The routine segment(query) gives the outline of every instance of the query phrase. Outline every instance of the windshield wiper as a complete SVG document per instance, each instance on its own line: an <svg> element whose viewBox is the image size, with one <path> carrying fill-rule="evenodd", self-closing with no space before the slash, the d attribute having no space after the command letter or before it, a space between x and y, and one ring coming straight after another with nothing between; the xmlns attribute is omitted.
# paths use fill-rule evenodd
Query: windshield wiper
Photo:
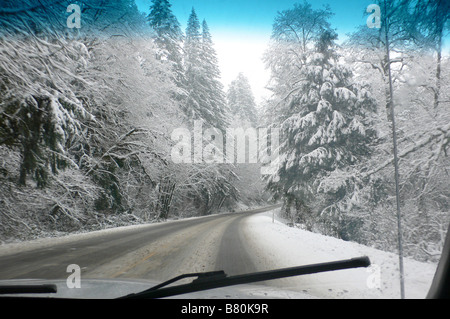
<svg viewBox="0 0 450 319"><path fill-rule="evenodd" d="M244 284L283 278L287 277L317 273L322 272L331 271L370 266L370 262L369 257L366 256L350 259L309 265L265 271L233 276L227 276L223 271L219 271L200 273L186 274L176 277L144 291L124 296L118 299L138 299L161 298L217 288L235 285ZM191 283L168 287L164 287L183 278L196 277Z"/></svg>
<svg viewBox="0 0 450 319"><path fill-rule="evenodd" d="M1 286L0 284L0 295L15 294L38 294L57 293L57 286L53 284L40 284L32 285L26 284L28 285L9 285Z"/></svg>

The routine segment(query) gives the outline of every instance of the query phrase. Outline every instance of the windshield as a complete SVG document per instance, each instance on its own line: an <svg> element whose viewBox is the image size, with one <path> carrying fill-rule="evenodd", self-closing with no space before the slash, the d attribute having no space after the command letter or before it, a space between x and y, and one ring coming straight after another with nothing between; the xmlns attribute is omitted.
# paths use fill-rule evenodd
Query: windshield
<svg viewBox="0 0 450 319"><path fill-rule="evenodd" d="M208 298L426 298L443 249L450 218L450 159L450 93L449 28L450 4L443 0L262 1L160 0L77 1L73 0L1 1L0 24L0 285L18 280L60 280L64 288L83 296L83 289L102 279L116 283L125 279L140 285L134 290L117 292L117 296L140 291L184 274L222 271L231 276L367 256L371 266L266 281L205 292Z"/></svg>

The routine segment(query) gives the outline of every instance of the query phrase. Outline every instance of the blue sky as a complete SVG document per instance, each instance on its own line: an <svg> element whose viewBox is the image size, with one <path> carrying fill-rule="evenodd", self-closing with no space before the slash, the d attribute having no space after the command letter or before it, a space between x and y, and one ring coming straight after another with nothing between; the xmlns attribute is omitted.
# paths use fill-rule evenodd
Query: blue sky
<svg viewBox="0 0 450 319"><path fill-rule="evenodd" d="M267 96L267 92L264 88L269 78L269 74L261 59L263 54L267 47L272 30L272 25L277 12L293 8L294 3L302 3L304 0L171 0L172 10L185 31L187 21L193 6L200 20L206 19L210 29L218 56L223 82L226 89L230 82L236 78L239 72L243 72L249 79L253 89L256 100L260 102L263 96ZM364 14L366 8L374 0L308 0L314 9L320 9L325 4L329 4L334 15L330 22L333 28L337 29L340 40L344 39L346 33L354 31L357 26L365 24L367 18ZM136 3L141 11L148 13L152 0L136 0Z"/></svg>
<svg viewBox="0 0 450 319"><path fill-rule="evenodd" d="M211 29L217 33L230 33L237 30L241 33L253 34L265 37L270 36L273 21L278 11L289 9L293 7L294 3L303 2L303 0L172 0L171 2L173 11L184 28L192 8L194 7L200 19L206 19ZM322 8L324 4L329 4L332 10L335 14L331 21L333 27L337 29L339 34L344 34L353 30L357 26L365 23L366 19L363 14L368 5L374 2L371 0L308 0L314 8ZM143 12L148 12L151 4L151 0L135 0L138 6Z"/></svg>

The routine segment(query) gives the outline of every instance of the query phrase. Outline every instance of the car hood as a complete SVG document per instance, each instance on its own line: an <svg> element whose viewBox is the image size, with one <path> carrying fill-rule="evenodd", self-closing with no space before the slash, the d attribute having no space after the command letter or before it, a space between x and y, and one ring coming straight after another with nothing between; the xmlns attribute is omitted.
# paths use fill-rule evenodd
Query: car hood
<svg viewBox="0 0 450 319"><path fill-rule="evenodd" d="M54 284L57 288L57 293L5 295L2 296L15 297L50 298L89 299L113 299L146 290L160 283L159 282L137 279L83 279L80 288L68 288L66 280L44 280L34 279L30 280L24 279L16 280L4 280L0 281L0 286L31 285ZM302 292L292 291L262 284L242 285L213 289L170 297L169 299L308 299L315 298Z"/></svg>

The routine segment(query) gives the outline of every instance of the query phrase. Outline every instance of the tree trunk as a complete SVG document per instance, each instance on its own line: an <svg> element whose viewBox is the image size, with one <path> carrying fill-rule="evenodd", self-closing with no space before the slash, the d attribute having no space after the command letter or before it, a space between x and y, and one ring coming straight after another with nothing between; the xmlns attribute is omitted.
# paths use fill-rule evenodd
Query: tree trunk
<svg viewBox="0 0 450 319"><path fill-rule="evenodd" d="M437 51L436 72L436 86L434 92L434 107L435 111L436 111L439 105L440 94L441 88L441 72L442 50L442 39L443 31L442 26L440 26L438 32L437 40L438 40L437 47Z"/></svg>

